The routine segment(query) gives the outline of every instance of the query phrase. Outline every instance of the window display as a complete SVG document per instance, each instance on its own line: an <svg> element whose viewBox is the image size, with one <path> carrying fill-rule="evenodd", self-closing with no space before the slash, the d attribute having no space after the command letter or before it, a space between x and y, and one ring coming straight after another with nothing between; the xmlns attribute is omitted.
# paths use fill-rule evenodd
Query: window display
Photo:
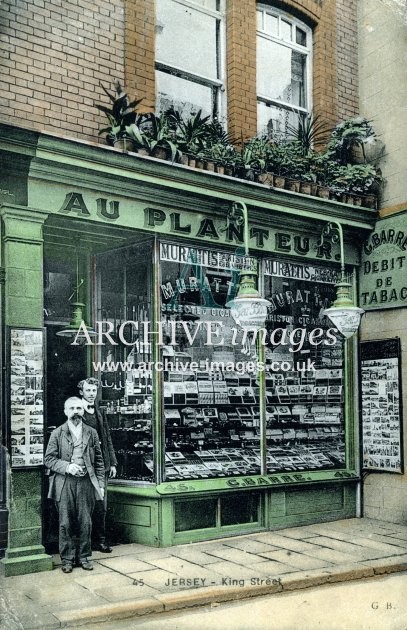
<svg viewBox="0 0 407 630"><path fill-rule="evenodd" d="M226 304L236 293L241 266L256 267L256 260L227 253L184 247L162 243L160 248L161 268L161 319L164 323L167 346L163 348L164 372L164 389L163 393L166 449L165 464L165 480L199 479L260 473L260 394L257 372L247 370L258 361L254 347L240 342L234 333L235 325Z"/></svg>
<svg viewBox="0 0 407 630"><path fill-rule="evenodd" d="M335 334L323 312L335 299L336 274L333 269L309 265L285 263L267 259L264 263L264 294L271 304L266 322L268 344L266 350L266 408L267 472L310 470L342 468L345 464L344 398L343 385L343 343Z"/></svg>
<svg viewBox="0 0 407 630"><path fill-rule="evenodd" d="M144 344L138 331L142 329L142 322L151 320L152 315L151 300L151 255L145 254L150 247L150 243L145 243L141 246L128 248L119 253L117 251L100 254L97 258L97 281L99 285L99 300L97 320L103 322L104 329L108 331L113 344L106 337L106 343L100 347L100 376L102 397L101 404L106 410L113 444L118 462L117 473L117 480L152 481L153 477L152 399L153 381L152 370L140 370L138 366L151 360L151 344ZM138 253L144 249L143 257Z"/></svg>

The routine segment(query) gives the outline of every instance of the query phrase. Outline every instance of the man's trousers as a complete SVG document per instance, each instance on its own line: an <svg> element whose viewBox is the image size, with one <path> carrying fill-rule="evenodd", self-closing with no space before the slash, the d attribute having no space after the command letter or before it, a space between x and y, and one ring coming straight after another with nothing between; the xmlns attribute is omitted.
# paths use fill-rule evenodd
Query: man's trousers
<svg viewBox="0 0 407 630"><path fill-rule="evenodd" d="M95 503L95 489L88 475L81 477L67 475L65 481L60 500L57 504L59 515L59 550L62 562L68 562L73 563L76 558L76 548L73 536L78 532L79 540L79 545L78 554L80 562L85 560L91 557L92 514Z"/></svg>
<svg viewBox="0 0 407 630"><path fill-rule="evenodd" d="M93 515L93 527L92 540L94 548L96 548L101 544L106 544L106 523L107 501L107 486L109 478L109 471L105 471L104 488L104 500L96 500L95 507Z"/></svg>

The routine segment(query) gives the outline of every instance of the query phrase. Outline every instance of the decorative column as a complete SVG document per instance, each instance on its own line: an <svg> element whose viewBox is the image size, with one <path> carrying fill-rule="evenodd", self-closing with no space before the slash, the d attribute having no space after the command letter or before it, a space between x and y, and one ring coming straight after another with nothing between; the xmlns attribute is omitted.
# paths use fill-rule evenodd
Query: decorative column
<svg viewBox="0 0 407 630"><path fill-rule="evenodd" d="M24 335L24 331L43 329L43 241L42 230L43 224L48 215L41 211L21 206L6 204L0 210L2 221L1 264L5 274L5 280L2 286L2 320L3 334L8 349L11 329L23 331L15 334ZM27 444L28 428L25 434L26 459L24 465L14 466L16 459L13 455L11 424L12 411L18 405L22 418L27 417L27 394L21 396L17 403L11 397L11 367L7 356L2 358L4 367L2 388L4 393L3 408L3 434L10 449L8 472L8 495L7 500L9 512L8 542L5 557L0 562L1 570L5 576L24 574L52 569L52 557L46 554L42 542L42 524L43 502L42 489L43 465L30 463L31 446ZM21 369L13 371L23 374L26 365L23 350L21 360L18 364ZM36 413L36 423L41 423L41 414Z"/></svg>

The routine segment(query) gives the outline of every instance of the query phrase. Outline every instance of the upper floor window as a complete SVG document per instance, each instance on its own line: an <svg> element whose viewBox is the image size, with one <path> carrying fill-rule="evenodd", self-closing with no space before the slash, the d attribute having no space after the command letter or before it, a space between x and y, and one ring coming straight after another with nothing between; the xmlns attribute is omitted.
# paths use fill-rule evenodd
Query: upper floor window
<svg viewBox="0 0 407 630"><path fill-rule="evenodd" d="M202 114L223 118L225 105L222 98L224 91L224 31L223 8L224 0L156 0L156 75L157 109L160 113L174 106L185 117L202 109Z"/></svg>
<svg viewBox="0 0 407 630"><path fill-rule="evenodd" d="M312 34L311 29L297 19L269 6L259 5L257 12L257 106L258 133L283 137L290 136L290 128L298 126L298 117L309 113L311 108L311 68Z"/></svg>

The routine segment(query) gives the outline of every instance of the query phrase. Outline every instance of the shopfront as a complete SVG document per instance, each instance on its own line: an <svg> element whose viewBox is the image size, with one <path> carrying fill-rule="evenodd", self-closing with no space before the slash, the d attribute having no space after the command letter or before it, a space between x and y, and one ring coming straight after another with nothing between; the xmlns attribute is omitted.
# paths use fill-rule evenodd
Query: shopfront
<svg viewBox="0 0 407 630"><path fill-rule="evenodd" d="M4 433L10 450L13 479L22 481L11 501L21 500L28 485L39 502L25 505L36 515L36 527L18 524L11 512L11 548L35 547L39 559L44 541L45 481L41 452L51 429L63 423L63 400L77 393L78 380L95 375L100 381L100 405L106 408L118 462L118 477L108 486L109 524L117 541L161 546L358 515L359 474L357 340L342 341L322 312L335 300L339 266L339 247L320 238L322 228L330 218L340 222L344 231L346 270L356 291L359 239L374 224L374 211L333 202L284 191L272 191L260 185L147 158L127 156L108 149L32 133L30 149L21 159L21 178L9 191L15 197L3 203L4 328L9 350L17 348L22 332L37 335L41 358L18 352L7 376ZM255 272L260 292L269 302L266 323L256 336L247 333L235 323L228 304L235 297L242 269ZM84 322L81 339L57 334L67 328L76 297L83 305ZM229 212L234 201L245 202L249 211L250 255L243 251L243 225ZM26 374L27 366L44 372Z"/></svg>

